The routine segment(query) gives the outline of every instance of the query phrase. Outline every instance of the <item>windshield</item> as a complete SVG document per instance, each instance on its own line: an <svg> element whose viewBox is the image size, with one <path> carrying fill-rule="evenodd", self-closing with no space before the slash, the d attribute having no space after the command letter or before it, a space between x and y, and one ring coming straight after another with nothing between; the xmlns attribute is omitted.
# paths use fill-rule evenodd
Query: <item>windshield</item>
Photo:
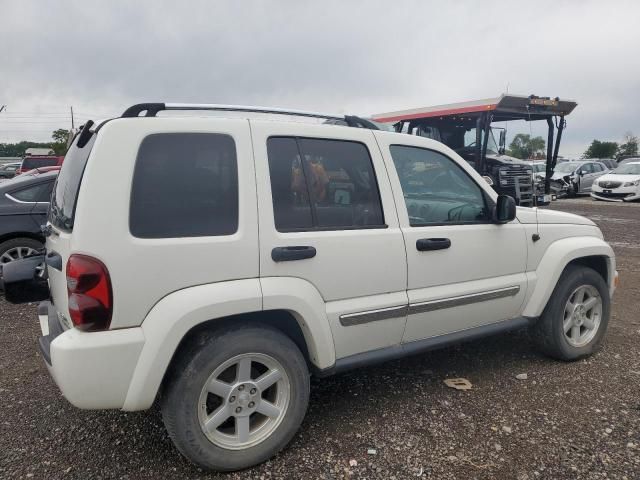
<svg viewBox="0 0 640 480"><path fill-rule="evenodd" d="M472 128L466 131L464 137L464 144L465 148L471 148L475 147L476 143L476 128ZM499 149L497 144L493 133L493 129L491 129L488 139L487 146L487 154L497 155ZM484 132L482 132L481 137L482 141L484 141Z"/></svg>
<svg viewBox="0 0 640 480"><path fill-rule="evenodd" d="M555 169L556 172L567 173L569 173L574 171L582 164L575 162L565 162L557 165Z"/></svg>
<svg viewBox="0 0 640 480"><path fill-rule="evenodd" d="M77 135L67 153L54 188L49 215L50 222L57 227L70 232L73 228L73 221L76 203L83 173L96 136L97 135L93 134L88 141L81 149L76 144L82 135Z"/></svg>
<svg viewBox="0 0 640 480"><path fill-rule="evenodd" d="M640 175L640 163L629 163L620 166L610 173L618 174L629 175Z"/></svg>

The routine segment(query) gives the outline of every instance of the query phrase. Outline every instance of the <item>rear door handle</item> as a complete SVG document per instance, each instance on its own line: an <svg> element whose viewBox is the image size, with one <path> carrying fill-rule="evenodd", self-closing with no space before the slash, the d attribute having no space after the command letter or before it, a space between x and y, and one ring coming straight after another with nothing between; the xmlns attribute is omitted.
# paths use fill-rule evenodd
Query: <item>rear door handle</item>
<svg viewBox="0 0 640 480"><path fill-rule="evenodd" d="M271 256L273 261L278 262L299 260L313 258L316 254L316 249L312 246L288 246L286 247L277 247L272 249Z"/></svg>
<svg viewBox="0 0 640 480"><path fill-rule="evenodd" d="M438 250L447 249L451 246L451 241L447 238L430 238L426 239L418 239L416 242L416 247L418 251Z"/></svg>

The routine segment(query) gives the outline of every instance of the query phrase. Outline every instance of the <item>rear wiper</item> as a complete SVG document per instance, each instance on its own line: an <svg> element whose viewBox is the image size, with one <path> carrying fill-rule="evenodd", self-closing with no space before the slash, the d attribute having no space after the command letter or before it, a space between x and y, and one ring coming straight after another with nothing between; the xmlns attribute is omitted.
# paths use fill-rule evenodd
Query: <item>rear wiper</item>
<svg viewBox="0 0 640 480"><path fill-rule="evenodd" d="M88 120L85 124L83 128L78 137L76 145L79 148L83 148L89 141L93 134L90 129L94 124L93 120Z"/></svg>

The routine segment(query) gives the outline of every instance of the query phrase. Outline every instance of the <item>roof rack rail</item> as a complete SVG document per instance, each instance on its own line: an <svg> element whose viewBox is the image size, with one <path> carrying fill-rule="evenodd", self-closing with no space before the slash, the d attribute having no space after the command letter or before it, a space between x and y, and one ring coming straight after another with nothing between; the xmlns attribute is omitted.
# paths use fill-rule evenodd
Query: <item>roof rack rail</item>
<svg viewBox="0 0 640 480"><path fill-rule="evenodd" d="M145 117L155 117L159 111L229 111L259 113L274 114L318 118L333 121L337 120L343 122L348 126L359 128L364 128L376 130L379 129L374 123L366 119L350 115L331 114L298 110L292 110L268 107L213 104L192 104L170 103L140 103L132 106L126 109L121 117L125 118L140 117L143 112Z"/></svg>

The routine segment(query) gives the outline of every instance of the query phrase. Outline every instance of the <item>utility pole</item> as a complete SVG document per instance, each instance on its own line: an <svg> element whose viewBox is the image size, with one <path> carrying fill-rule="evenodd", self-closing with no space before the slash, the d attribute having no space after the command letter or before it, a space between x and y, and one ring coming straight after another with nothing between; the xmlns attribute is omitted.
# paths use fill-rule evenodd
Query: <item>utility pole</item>
<svg viewBox="0 0 640 480"><path fill-rule="evenodd" d="M71 120L71 130L72 132L75 130L74 119L73 108L74 107L70 106Z"/></svg>

